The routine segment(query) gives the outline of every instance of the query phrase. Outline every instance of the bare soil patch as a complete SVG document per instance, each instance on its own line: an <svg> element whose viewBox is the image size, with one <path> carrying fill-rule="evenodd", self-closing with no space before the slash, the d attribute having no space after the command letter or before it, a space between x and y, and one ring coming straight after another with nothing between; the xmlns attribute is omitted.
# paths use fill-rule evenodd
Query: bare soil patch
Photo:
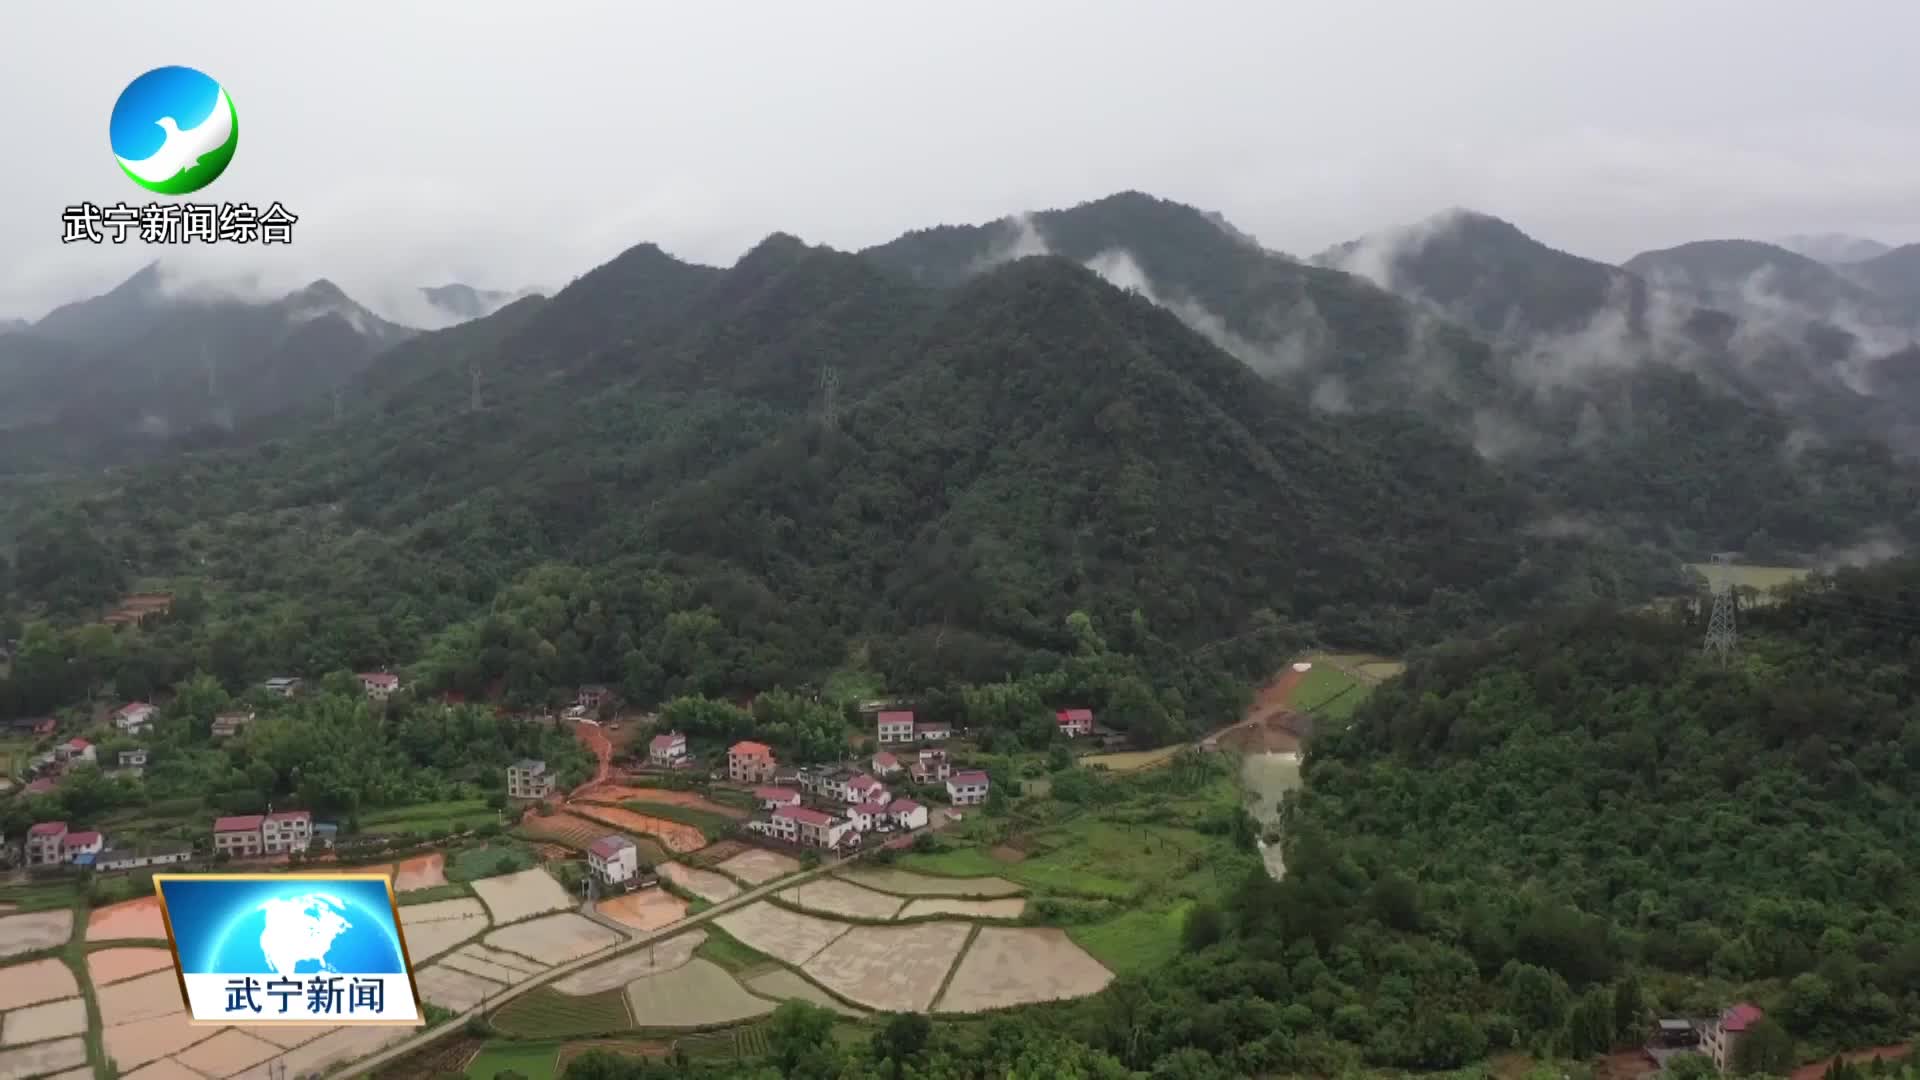
<svg viewBox="0 0 1920 1080"><path fill-rule="evenodd" d="M127 1080L201 1080L203 1075L179 1063L171 1058L164 1058L152 1062L127 1075Z"/></svg>
<svg viewBox="0 0 1920 1080"><path fill-rule="evenodd" d="M409 905L400 908L401 921L407 930L426 923L455 920L476 920L484 922L488 919L486 908L479 899L463 897L454 899Z"/></svg>
<svg viewBox="0 0 1920 1080"><path fill-rule="evenodd" d="M596 903L596 910L602 915L628 926L641 930L654 930L671 924L685 917L687 902L660 888L647 888Z"/></svg>
<svg viewBox="0 0 1920 1080"><path fill-rule="evenodd" d="M1003 1007L1091 995L1106 986L1114 976L1071 940L1064 931L1052 928L1014 928L982 927L960 963L940 1003L941 1012L976 1012Z"/></svg>
<svg viewBox="0 0 1920 1080"><path fill-rule="evenodd" d="M173 1054L213 1036L226 1029L192 1025L185 1011L177 1011L170 1014L154 1016L105 1028L102 1035L104 1050L124 1069L130 1069Z"/></svg>
<svg viewBox="0 0 1920 1080"><path fill-rule="evenodd" d="M571 996L586 996L623 986L635 980L679 967L691 961L695 949L708 938L704 930L696 929L660 942L647 949L637 950L561 978L550 985L557 992Z"/></svg>
<svg viewBox="0 0 1920 1080"><path fill-rule="evenodd" d="M1019 897L993 899L935 898L912 899L894 917L901 920L938 914L964 916L976 918L1017 919L1025 912L1026 899Z"/></svg>
<svg viewBox="0 0 1920 1080"><path fill-rule="evenodd" d="M17 1045L38 1042L60 1037L83 1034L88 1028L87 1008L83 998L76 996L28 1006L8 1012L0 1024L0 1044Z"/></svg>
<svg viewBox="0 0 1920 1080"><path fill-rule="evenodd" d="M761 848L748 848L719 863L715 868L754 887L799 872L800 862L791 856Z"/></svg>
<svg viewBox="0 0 1920 1080"><path fill-rule="evenodd" d="M748 993L726 970L709 960L696 957L687 963L671 970L638 979L629 984L626 991L635 1026L643 1028L688 1028L728 1023L764 1015L773 1011L774 1003Z"/></svg>
<svg viewBox="0 0 1920 1080"><path fill-rule="evenodd" d="M158 896L146 896L96 909L90 914L86 931L86 941L98 941L134 939L163 940L167 937L164 920Z"/></svg>
<svg viewBox="0 0 1920 1080"><path fill-rule="evenodd" d="M547 965L518 955L488 948L478 943L470 943L458 949L455 955L467 956L501 966L527 976L538 974L546 970Z"/></svg>
<svg viewBox="0 0 1920 1080"><path fill-rule="evenodd" d="M179 979L173 970L160 970L149 974L96 989L95 995L104 1026L109 1027L183 1011L185 1007Z"/></svg>
<svg viewBox="0 0 1920 1080"><path fill-rule="evenodd" d="M444 872L445 855L440 852L432 852L403 860L394 865L391 871L393 888L397 892L407 892L448 885Z"/></svg>
<svg viewBox="0 0 1920 1080"><path fill-rule="evenodd" d="M0 1080L40 1076L52 1072L85 1066L87 1062L86 1044L81 1038L69 1038L52 1042L12 1049L0 1053Z"/></svg>
<svg viewBox="0 0 1920 1080"><path fill-rule="evenodd" d="M642 788L614 785L595 788L589 797L589 801L615 803L626 801L652 802L701 810L737 820L743 820L751 816L749 812L737 807L715 802L693 792L655 788Z"/></svg>
<svg viewBox="0 0 1920 1080"><path fill-rule="evenodd" d="M86 961L89 979L96 988L161 969L170 969L174 963L170 950L151 947L126 947L98 950L87 954Z"/></svg>
<svg viewBox="0 0 1920 1080"><path fill-rule="evenodd" d="M729 839L718 841L701 850L692 861L703 866L712 866L732 858L745 851L754 850L742 841Z"/></svg>
<svg viewBox="0 0 1920 1080"><path fill-rule="evenodd" d="M836 876L868 888L907 897L938 896L989 898L1017 895L1024 891L1021 885L998 877L944 877L920 874L889 867L863 867L844 871Z"/></svg>
<svg viewBox="0 0 1920 1080"><path fill-rule="evenodd" d="M762 900L718 917L715 922L735 938L758 951L790 964L802 964L849 930L848 924L789 911Z"/></svg>
<svg viewBox="0 0 1920 1080"><path fill-rule="evenodd" d="M782 967L762 973L747 980L746 984L751 991L761 996L779 1001L800 1000L829 1009L849 1017L861 1017L867 1015L866 1011L847 1004L790 969Z"/></svg>
<svg viewBox="0 0 1920 1080"><path fill-rule="evenodd" d="M483 919L471 920L449 920L432 922L404 929L404 941L409 960L416 964L429 960L486 931L489 924Z"/></svg>
<svg viewBox="0 0 1920 1080"><path fill-rule="evenodd" d="M64 943L71 938L73 927L73 914L70 909L10 915L0 918L0 958L36 951Z"/></svg>
<svg viewBox="0 0 1920 1080"><path fill-rule="evenodd" d="M338 1028L302 1027L262 1027L249 1029L249 1033L283 1048L290 1048L308 1043Z"/></svg>
<svg viewBox="0 0 1920 1080"><path fill-rule="evenodd" d="M417 970L415 980L422 999L444 1008L459 1012L472 1008L505 988L505 982L485 978L451 967L444 963L437 963Z"/></svg>
<svg viewBox="0 0 1920 1080"><path fill-rule="evenodd" d="M575 913L564 912L545 916L491 932L482 940L485 945L556 966L610 947L621 940L614 932Z"/></svg>
<svg viewBox="0 0 1920 1080"><path fill-rule="evenodd" d="M706 836L696 827L635 812L621 807L577 803L572 805L572 812L578 816L618 830L657 837L672 852L682 854L693 852L707 846Z"/></svg>
<svg viewBox="0 0 1920 1080"><path fill-rule="evenodd" d="M834 877L824 877L811 880L780 891L777 896L787 903L823 914L861 919L891 919L903 906L902 898L866 888Z"/></svg>
<svg viewBox="0 0 1920 1080"><path fill-rule="evenodd" d="M525 980L532 975L518 967L499 964L486 959L469 954L463 950L458 950L442 957L436 966L470 974L502 985L513 985Z"/></svg>
<svg viewBox="0 0 1920 1080"><path fill-rule="evenodd" d="M280 1060L285 1064L285 1075L290 1078L323 1073L332 1066L368 1056L384 1047L414 1035L417 1029L402 1027L353 1027L334 1029L289 1051Z"/></svg>
<svg viewBox="0 0 1920 1080"><path fill-rule="evenodd" d="M894 1012L927 1012L973 928L964 922L937 922L893 927L856 926L801 966L805 975L847 999L876 1010Z"/></svg>
<svg viewBox="0 0 1920 1080"><path fill-rule="evenodd" d="M569 908L574 904L566 890L544 870L536 868L502 876L477 880L472 883L475 892L485 904L496 925L508 924L537 915Z"/></svg>
<svg viewBox="0 0 1920 1080"><path fill-rule="evenodd" d="M695 868L679 862L664 862L657 865L656 870L663 878L703 899L713 903L720 903L738 896L741 891L739 885L732 880L714 871Z"/></svg>
<svg viewBox="0 0 1920 1080"><path fill-rule="evenodd" d="M47 958L0 969L0 1011L9 1010L79 994L78 984L71 969L59 959Z"/></svg>
<svg viewBox="0 0 1920 1080"><path fill-rule="evenodd" d="M173 1060L199 1073L209 1076L226 1077L266 1061L280 1053L280 1048L274 1044L242 1031L231 1028L175 1056Z"/></svg>

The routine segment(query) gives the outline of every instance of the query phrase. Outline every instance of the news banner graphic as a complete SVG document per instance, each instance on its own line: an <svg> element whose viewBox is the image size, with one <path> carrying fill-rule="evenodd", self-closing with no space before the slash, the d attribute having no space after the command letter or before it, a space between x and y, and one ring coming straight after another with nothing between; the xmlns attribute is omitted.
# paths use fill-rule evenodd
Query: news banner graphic
<svg viewBox="0 0 1920 1080"><path fill-rule="evenodd" d="M388 877L374 874L156 874L154 879L192 1023L230 1025L296 1024L418 1026L423 1018Z"/></svg>
<svg viewBox="0 0 1920 1080"><path fill-rule="evenodd" d="M150 204L135 207L124 202L105 207L89 202L67 207L62 213L63 243L89 242L99 244L108 241L126 243L132 235L149 244L230 243L290 244L297 217L276 201L263 211L245 203L209 204Z"/></svg>

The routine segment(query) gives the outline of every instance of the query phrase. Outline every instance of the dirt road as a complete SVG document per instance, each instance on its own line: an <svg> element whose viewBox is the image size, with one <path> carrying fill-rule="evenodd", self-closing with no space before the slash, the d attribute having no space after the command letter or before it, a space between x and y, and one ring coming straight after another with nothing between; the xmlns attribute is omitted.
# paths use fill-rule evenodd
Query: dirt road
<svg viewBox="0 0 1920 1080"><path fill-rule="evenodd" d="M1241 720L1206 736L1199 744L1204 750L1223 746L1238 750L1289 752L1299 749L1300 734L1304 727L1302 718L1290 708L1291 697L1306 675L1289 664L1282 672L1256 692L1255 700Z"/></svg>
<svg viewBox="0 0 1920 1080"><path fill-rule="evenodd" d="M574 727L575 737L595 755L598 763L594 776L574 791L573 795L578 795L598 785L608 783L612 773L611 761L613 749L610 739L598 724L578 723Z"/></svg>

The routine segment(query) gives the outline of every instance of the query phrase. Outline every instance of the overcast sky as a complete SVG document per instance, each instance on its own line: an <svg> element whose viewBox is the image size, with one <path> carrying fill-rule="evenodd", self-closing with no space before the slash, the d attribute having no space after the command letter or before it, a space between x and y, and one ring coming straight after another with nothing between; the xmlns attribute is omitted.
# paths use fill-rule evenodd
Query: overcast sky
<svg viewBox="0 0 1920 1080"><path fill-rule="evenodd" d="M254 3L96 4L79 20L66 4L10 3L0 25L0 94L13 103L0 188L0 315L38 316L53 304L104 288L167 249L60 244L60 209L77 200L146 202L117 168L107 142L108 113L125 82L156 65L198 66L225 84L240 117L241 143L228 173L198 198L285 204L301 218L293 248L228 250L226 261L268 259L269 281L329 276L358 295L455 279L490 287L555 286L644 239L694 261L726 263L773 228L850 249L923 225L979 221L1136 188L1220 211L1269 246L1297 254L1457 204L1498 214L1555 246L1609 260L1691 239L1839 230L1896 242L1920 241L1919 5L1880 0L1811 4L1798 0L1611 0L1607 3L1209 0L919 3L406 3L335 0L292 8Z"/></svg>

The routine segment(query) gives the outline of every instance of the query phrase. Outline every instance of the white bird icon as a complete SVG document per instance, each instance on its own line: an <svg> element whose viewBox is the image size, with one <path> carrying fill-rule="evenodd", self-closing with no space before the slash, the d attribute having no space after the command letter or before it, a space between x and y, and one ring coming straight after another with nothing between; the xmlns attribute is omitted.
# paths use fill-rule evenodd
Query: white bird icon
<svg viewBox="0 0 1920 1080"><path fill-rule="evenodd" d="M116 156L126 170L146 183L159 183L172 179L224 145L232 135L234 123L230 102L222 88L209 116L194 128L181 130L173 116L162 116L155 122L167 135L162 145L151 157L137 161Z"/></svg>

